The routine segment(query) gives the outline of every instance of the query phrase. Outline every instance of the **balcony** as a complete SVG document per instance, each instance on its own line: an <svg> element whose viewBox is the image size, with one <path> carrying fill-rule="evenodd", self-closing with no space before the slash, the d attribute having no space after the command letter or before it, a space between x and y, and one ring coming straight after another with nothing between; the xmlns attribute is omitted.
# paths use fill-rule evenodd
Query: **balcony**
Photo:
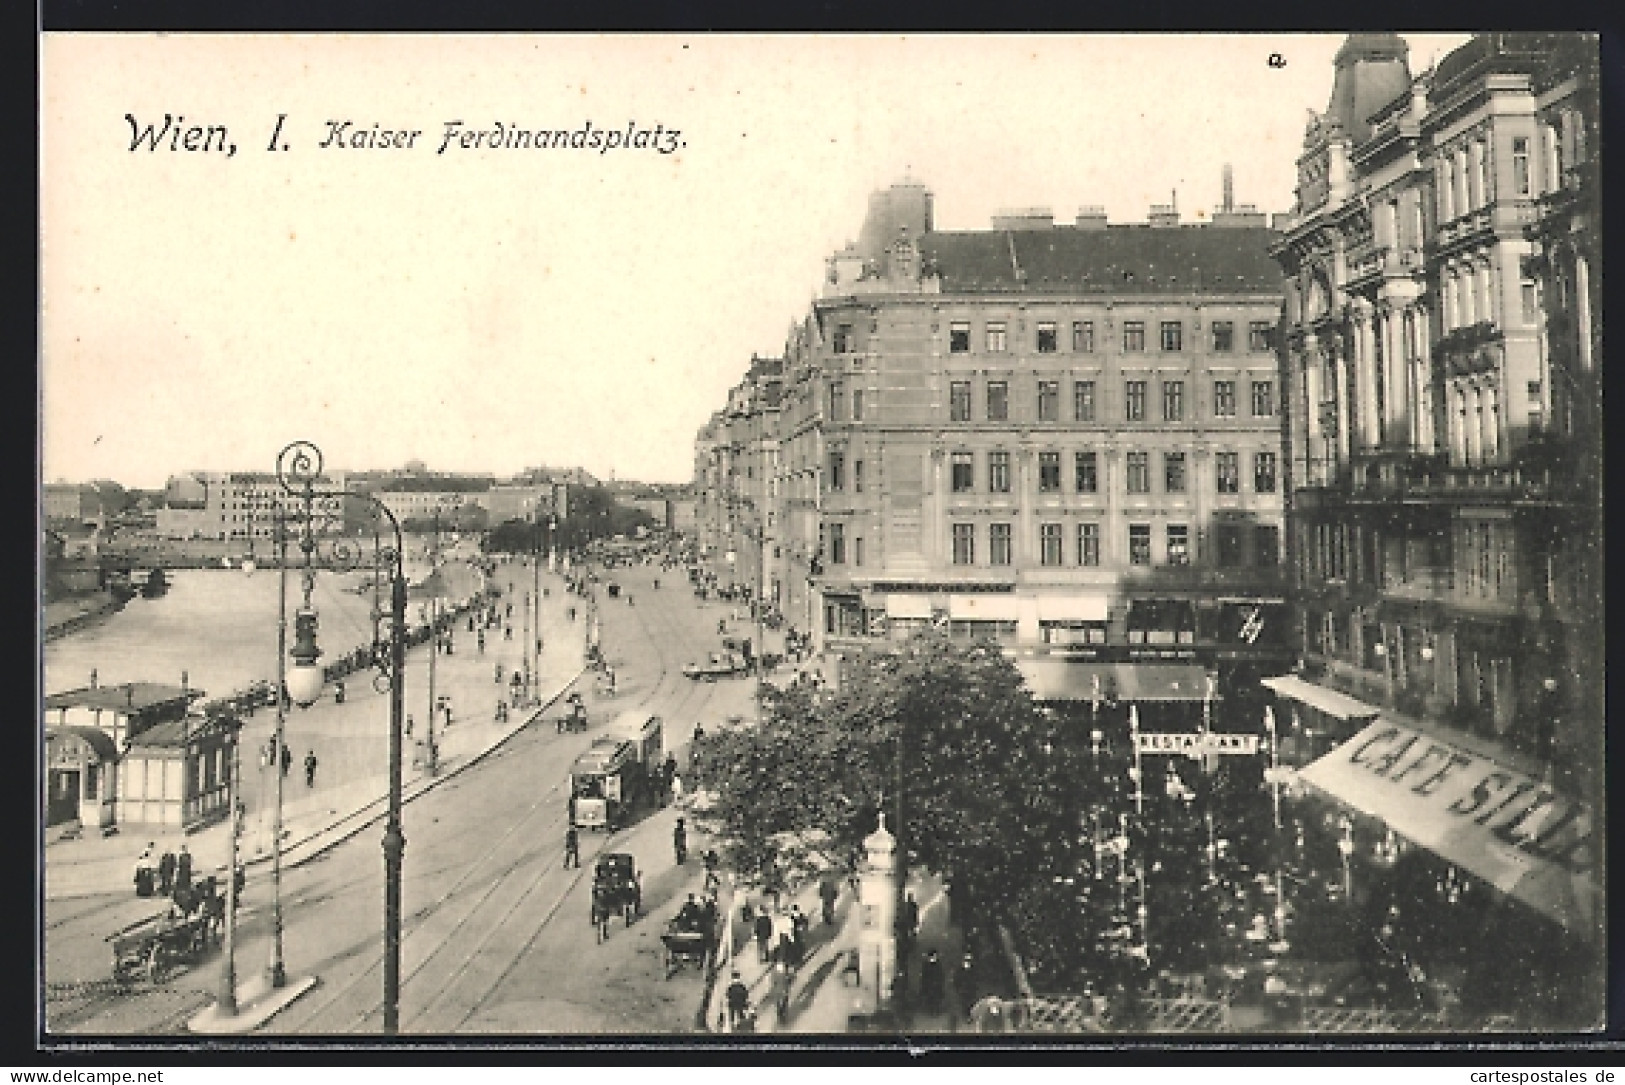
<svg viewBox="0 0 1625 1085"><path fill-rule="evenodd" d="M1431 356L1444 366L1448 375L1457 376L1492 370L1499 364L1504 342L1504 334L1493 322L1481 321L1470 325L1454 329L1433 343Z"/></svg>
<svg viewBox="0 0 1625 1085"><path fill-rule="evenodd" d="M1453 248L1490 231L1492 222L1491 207L1480 207L1438 227L1435 238L1437 249Z"/></svg>

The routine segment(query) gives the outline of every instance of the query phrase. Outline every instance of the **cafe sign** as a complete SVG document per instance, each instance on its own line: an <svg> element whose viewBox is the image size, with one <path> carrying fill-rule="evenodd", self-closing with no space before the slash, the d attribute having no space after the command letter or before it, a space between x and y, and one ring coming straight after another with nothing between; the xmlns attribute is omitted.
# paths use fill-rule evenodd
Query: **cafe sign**
<svg viewBox="0 0 1625 1085"><path fill-rule="evenodd" d="M1462 867L1565 924L1589 922L1595 902L1593 816L1587 805L1562 795L1543 782L1448 740L1377 718L1350 741L1301 771L1303 781L1386 823L1394 831Z"/></svg>
<svg viewBox="0 0 1625 1085"><path fill-rule="evenodd" d="M1196 759L1214 755L1238 755L1257 754L1259 745L1259 736L1253 734L1184 732L1172 733L1137 732L1134 737L1136 752L1142 755L1181 755Z"/></svg>

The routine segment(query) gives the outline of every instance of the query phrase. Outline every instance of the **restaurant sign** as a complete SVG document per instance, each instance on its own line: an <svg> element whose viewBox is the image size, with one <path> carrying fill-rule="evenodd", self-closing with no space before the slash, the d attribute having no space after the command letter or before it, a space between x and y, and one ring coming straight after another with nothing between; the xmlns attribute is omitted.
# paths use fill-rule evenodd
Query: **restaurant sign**
<svg viewBox="0 0 1625 1085"><path fill-rule="evenodd" d="M1137 752L1142 755L1181 755L1196 759L1212 755L1240 755L1257 754L1259 746L1259 735L1213 732L1204 733L1196 732L1160 733L1137 732L1134 737Z"/></svg>
<svg viewBox="0 0 1625 1085"><path fill-rule="evenodd" d="M1585 804L1562 796L1544 782L1446 740L1378 718L1343 746L1301 770L1302 780L1381 820L1401 835L1459 865L1565 924L1590 921L1594 902L1593 868L1596 862L1592 813Z"/></svg>

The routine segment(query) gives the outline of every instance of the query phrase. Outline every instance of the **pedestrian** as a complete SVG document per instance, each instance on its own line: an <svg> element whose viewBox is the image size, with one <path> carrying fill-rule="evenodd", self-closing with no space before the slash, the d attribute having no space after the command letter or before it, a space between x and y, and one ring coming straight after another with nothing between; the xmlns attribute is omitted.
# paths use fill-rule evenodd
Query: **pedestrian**
<svg viewBox="0 0 1625 1085"><path fill-rule="evenodd" d="M154 891L153 843L149 843L136 860L134 871L134 882L137 897L151 897Z"/></svg>
<svg viewBox="0 0 1625 1085"><path fill-rule="evenodd" d="M734 1027L740 1024L746 1017L749 1005L749 992L741 977L740 972L736 970L731 973L731 981L726 992L726 1000L729 1026Z"/></svg>
<svg viewBox="0 0 1625 1085"><path fill-rule="evenodd" d="M179 893L183 890L190 891L193 868L193 859L186 845L182 843L179 853L176 857L174 881L175 892Z"/></svg>
<svg viewBox="0 0 1625 1085"><path fill-rule="evenodd" d="M511 641L513 638L513 633L511 624L509 624L504 627L504 639Z"/></svg>
<svg viewBox="0 0 1625 1085"><path fill-rule="evenodd" d="M176 858L166 847L159 859L157 869L159 881L159 893L167 897L173 889Z"/></svg>
<svg viewBox="0 0 1625 1085"><path fill-rule="evenodd" d="M286 777L291 769L292 759L291 751L285 742L281 745L280 754L282 775Z"/></svg>
<svg viewBox="0 0 1625 1085"><path fill-rule="evenodd" d="M930 950L921 966L920 989L923 1006L929 1014L941 1013L945 989L945 979L941 962L937 950Z"/></svg>
<svg viewBox="0 0 1625 1085"><path fill-rule="evenodd" d="M313 750L309 750L304 760L304 770L307 787L313 787L316 770L318 762Z"/></svg>
<svg viewBox="0 0 1625 1085"><path fill-rule="evenodd" d="M271 765L273 757L272 751L269 746L262 746L259 750L259 769L262 774Z"/></svg>
<svg viewBox="0 0 1625 1085"><path fill-rule="evenodd" d="M412 716L408 714L405 721L404 728L404 736L411 739L413 733L414 721Z"/></svg>
<svg viewBox="0 0 1625 1085"><path fill-rule="evenodd" d="M718 931L719 907L715 892L708 892L702 905L702 926L708 951L714 953L716 948L715 943Z"/></svg>
<svg viewBox="0 0 1625 1085"><path fill-rule="evenodd" d="M773 966L772 979L772 995L779 1020L778 1024L781 1028L785 1025L788 1014L792 976L789 963L781 957Z"/></svg>
<svg viewBox="0 0 1625 1085"><path fill-rule="evenodd" d="M769 959L770 943L774 929L773 921L764 904L759 904L753 928L753 932L757 943L759 960L764 963Z"/></svg>
<svg viewBox="0 0 1625 1085"><path fill-rule="evenodd" d="M572 824L566 828L563 867L568 868L573 866L579 869L580 865L579 848L579 838L577 828Z"/></svg>
<svg viewBox="0 0 1625 1085"><path fill-rule="evenodd" d="M906 955L918 931L919 909L912 892L906 894L905 899L901 907L898 919L898 933L900 941L900 950Z"/></svg>
<svg viewBox="0 0 1625 1085"><path fill-rule="evenodd" d="M822 917L825 925L832 925L835 917L835 905L839 895L839 889L833 876L825 875L820 884L819 893L822 903Z"/></svg>
<svg viewBox="0 0 1625 1085"><path fill-rule="evenodd" d="M778 911L772 916L773 936L773 944L769 957L776 962L789 960L793 952L793 928L790 916L782 911Z"/></svg>
<svg viewBox="0 0 1625 1085"><path fill-rule="evenodd" d="M680 805L682 801L684 793L684 786L681 776L674 772L671 777L670 792L670 800L673 805Z"/></svg>

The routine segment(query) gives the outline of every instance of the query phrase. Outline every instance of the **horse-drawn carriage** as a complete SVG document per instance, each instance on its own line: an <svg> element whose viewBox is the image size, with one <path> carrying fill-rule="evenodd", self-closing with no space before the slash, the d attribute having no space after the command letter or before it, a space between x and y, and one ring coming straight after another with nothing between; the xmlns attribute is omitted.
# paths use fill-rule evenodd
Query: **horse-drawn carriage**
<svg viewBox="0 0 1625 1085"><path fill-rule="evenodd" d="M556 719L557 733L574 732L586 732L589 723L587 711L580 692L573 692L565 699L565 711Z"/></svg>
<svg viewBox="0 0 1625 1085"><path fill-rule="evenodd" d="M206 879L193 890L189 908L173 902L165 910L125 927L106 938L112 949L114 979L124 982L142 974L152 983L159 983L176 963L198 961L212 943L218 944L222 936L225 900L213 877Z"/></svg>
<svg viewBox="0 0 1625 1085"><path fill-rule="evenodd" d="M661 937L665 950L665 979L669 978L686 965L692 965L703 972L711 949L713 934L703 917L703 913L691 913L691 904L670 919Z"/></svg>
<svg viewBox="0 0 1625 1085"><path fill-rule="evenodd" d="M618 911L622 914L626 926L630 927L641 912L641 883L633 856L625 853L608 853L599 857L595 865L591 897L591 921L595 928L600 942L607 938L610 918Z"/></svg>

